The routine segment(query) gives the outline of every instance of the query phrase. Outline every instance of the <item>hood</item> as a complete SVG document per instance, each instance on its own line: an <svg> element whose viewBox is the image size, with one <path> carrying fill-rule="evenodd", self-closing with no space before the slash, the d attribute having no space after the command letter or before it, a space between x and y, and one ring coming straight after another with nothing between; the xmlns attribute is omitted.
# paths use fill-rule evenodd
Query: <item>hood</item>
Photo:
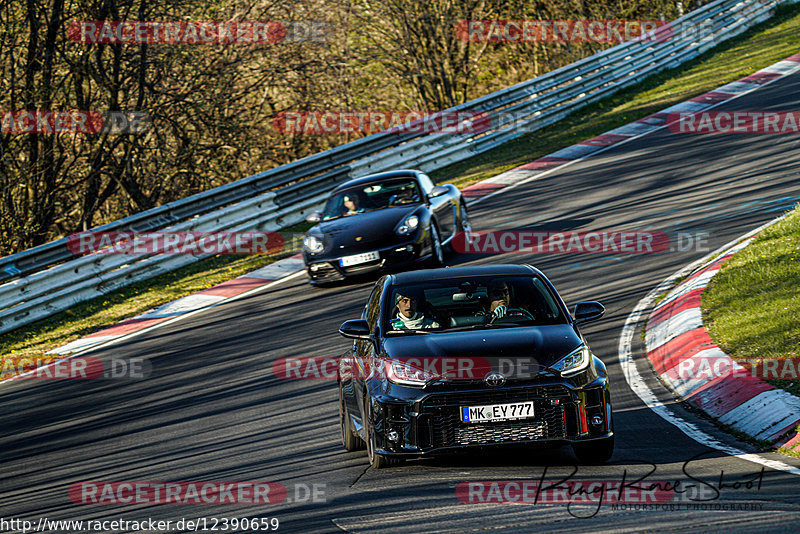
<svg viewBox="0 0 800 534"><path fill-rule="evenodd" d="M324 255L332 254L336 255L339 250L371 249L375 246L384 246L391 243L393 238L404 241L408 241L408 236L396 236L395 227L404 219L416 211L421 206L417 204L409 206L397 206L325 221L312 228L308 233L315 235L323 234L325 249Z"/></svg>
<svg viewBox="0 0 800 534"><path fill-rule="evenodd" d="M537 375L538 371L555 363L580 345L584 341L570 324L530 327L512 327L447 333L423 334L387 337L384 341L384 352L394 359L407 362L415 366L430 367L438 372L442 367L454 369L460 365L464 368L471 367L476 378L482 379L488 372L494 370L509 375L509 371L516 371L522 374ZM430 360L444 359L447 363L438 364Z"/></svg>

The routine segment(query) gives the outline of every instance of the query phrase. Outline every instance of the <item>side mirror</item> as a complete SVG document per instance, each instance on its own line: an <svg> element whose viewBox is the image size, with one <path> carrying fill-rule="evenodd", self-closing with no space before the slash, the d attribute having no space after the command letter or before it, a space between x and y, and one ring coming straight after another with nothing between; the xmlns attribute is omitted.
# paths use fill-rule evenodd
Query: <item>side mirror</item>
<svg viewBox="0 0 800 534"><path fill-rule="evenodd" d="M355 339L370 339L370 331L368 323L362 319L358 319L356 320L350 320L346 321L340 326L339 331L340 334L345 337Z"/></svg>
<svg viewBox="0 0 800 534"><path fill-rule="evenodd" d="M598 302L592 301L580 302L576 304L573 315L576 323L581 324L593 321L599 319L604 315L605 309L603 305Z"/></svg>
<svg viewBox="0 0 800 534"><path fill-rule="evenodd" d="M322 218L322 214L318 211L314 211L307 216L305 220L310 223L316 223L320 222Z"/></svg>
<svg viewBox="0 0 800 534"><path fill-rule="evenodd" d="M446 186L437 185L432 188L432 189L428 196L431 198L437 197L442 195L448 192L449 190Z"/></svg>

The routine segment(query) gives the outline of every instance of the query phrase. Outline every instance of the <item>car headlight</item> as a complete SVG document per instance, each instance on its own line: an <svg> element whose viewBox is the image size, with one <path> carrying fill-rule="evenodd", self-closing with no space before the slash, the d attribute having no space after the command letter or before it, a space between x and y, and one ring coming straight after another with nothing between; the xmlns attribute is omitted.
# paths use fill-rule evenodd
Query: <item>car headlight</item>
<svg viewBox="0 0 800 534"><path fill-rule="evenodd" d="M324 248L323 240L313 235L309 235L304 238L303 242L303 246L305 250L312 254L318 254L322 252Z"/></svg>
<svg viewBox="0 0 800 534"><path fill-rule="evenodd" d="M402 385L419 386L424 386L428 381L439 378L437 375L411 366L398 361L390 360L385 363L386 378L393 383Z"/></svg>
<svg viewBox="0 0 800 534"><path fill-rule="evenodd" d="M411 215L404 220L396 229L396 233L400 235L407 235L414 231L418 227L419 223L419 217L415 215Z"/></svg>
<svg viewBox="0 0 800 534"><path fill-rule="evenodd" d="M554 370L557 371L563 376L570 376L582 372L588 367L592 357L589 349L586 345L582 345L550 367Z"/></svg>

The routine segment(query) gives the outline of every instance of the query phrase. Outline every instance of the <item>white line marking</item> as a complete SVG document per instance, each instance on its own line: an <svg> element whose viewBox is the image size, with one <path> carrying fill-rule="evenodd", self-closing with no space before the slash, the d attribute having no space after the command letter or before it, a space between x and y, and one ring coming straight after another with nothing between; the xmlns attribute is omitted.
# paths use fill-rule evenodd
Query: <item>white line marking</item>
<svg viewBox="0 0 800 534"><path fill-rule="evenodd" d="M213 304L225 299L225 297L197 292L180 298L152 309L133 318L136 319L154 319L168 317L172 317L207 307Z"/></svg>
<svg viewBox="0 0 800 534"><path fill-rule="evenodd" d="M745 235L730 242L678 271L663 281L640 301L628 317L622 331L618 351L618 356L623 373L630 388L641 399L644 404L663 419L676 427L689 437L701 444L744 460L795 475L800 476L800 469L779 461L767 459L725 444L704 432L693 424L683 419L661 403L650 389L636 367L631 348L637 326L646 310L650 308L658 296L669 289L675 281L686 275L743 239L749 238L786 217L788 213L759 227Z"/></svg>
<svg viewBox="0 0 800 534"><path fill-rule="evenodd" d="M39 370L54 366L60 362L69 360L74 358L118 343L177 322L200 313L219 306L260 292L286 282L299 276L305 274L305 270L294 273L280 279L247 291L238 295L210 305L204 308L198 309L182 315L158 323L152 326L113 339L109 341L51 362L45 366L9 378L0 382L0 388L5 383L17 380L23 377L30 375Z"/></svg>

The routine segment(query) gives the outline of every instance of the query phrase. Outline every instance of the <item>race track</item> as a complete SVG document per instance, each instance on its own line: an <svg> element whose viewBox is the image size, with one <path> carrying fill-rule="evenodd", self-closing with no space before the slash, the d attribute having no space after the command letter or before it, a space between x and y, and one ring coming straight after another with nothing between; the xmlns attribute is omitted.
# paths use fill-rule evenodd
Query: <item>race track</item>
<svg viewBox="0 0 800 534"><path fill-rule="evenodd" d="M399 468L379 471L367 467L366 454L344 452L339 440L336 383L329 380L283 380L272 375L272 361L287 356L334 356L346 351L349 343L335 332L344 320L359 317L371 284L367 281L323 289L309 287L303 278L296 278L272 290L231 302L93 354L101 359L143 357L152 363L152 375L146 380L45 381L23 380L0 385L0 442L2 513L3 518L102 519L278 517L281 532L596 531L623 529L655 531L786 531L800 521L800 478L785 471L766 469L759 489L724 488L717 503L762 505L755 511L691 510L614 510L606 504L595 515L592 506L487 504L461 504L454 489L461 481L529 479L566 477L576 462L569 449L489 454L409 462ZM685 136L662 129L486 199L470 210L474 229L602 230L613 229L706 232L710 251L773 218L800 201L800 138L796 136L732 135ZM702 446L646 408L627 385L617 358L620 332L630 312L651 289L674 272L708 252L694 250L648 255L555 255L449 256L449 263L533 263L552 280L570 307L580 300L599 300L608 308L604 319L584 329L593 349L608 365L612 379L617 448L609 466L580 468L574 479L618 480L655 470L649 480L688 481L687 473L715 485L754 478L762 466ZM303 488L324 485L325 502L286 502L272 506L126 505L76 505L67 495L71 483L93 481L275 481L303 495ZM800 74L792 75L716 109L800 110ZM751 452L756 451L673 401L660 384L651 378L649 383L674 412L721 441ZM800 459L762 454L798 468Z"/></svg>

